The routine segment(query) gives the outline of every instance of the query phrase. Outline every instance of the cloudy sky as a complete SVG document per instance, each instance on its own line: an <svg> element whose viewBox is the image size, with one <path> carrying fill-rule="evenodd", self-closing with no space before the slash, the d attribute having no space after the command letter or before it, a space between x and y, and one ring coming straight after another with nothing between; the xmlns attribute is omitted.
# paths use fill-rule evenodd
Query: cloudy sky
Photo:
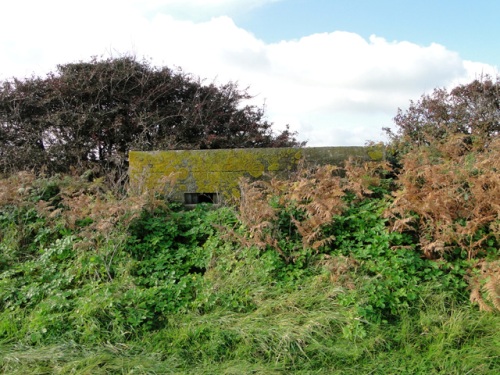
<svg viewBox="0 0 500 375"><path fill-rule="evenodd" d="M494 0L158 0L1 0L0 5L0 79L36 74L42 76L55 69L56 65L88 59L92 56L108 57L129 54L148 59L158 66L179 67L210 82L237 81L242 88L248 87L256 105L265 105L268 118L278 130L289 124L309 146L346 145L362 145L369 140L383 140L382 127L390 126L398 108L405 108L409 102L437 87L452 87L487 74L497 76L500 65L500 23L497 18L500 13L500 1Z"/></svg>

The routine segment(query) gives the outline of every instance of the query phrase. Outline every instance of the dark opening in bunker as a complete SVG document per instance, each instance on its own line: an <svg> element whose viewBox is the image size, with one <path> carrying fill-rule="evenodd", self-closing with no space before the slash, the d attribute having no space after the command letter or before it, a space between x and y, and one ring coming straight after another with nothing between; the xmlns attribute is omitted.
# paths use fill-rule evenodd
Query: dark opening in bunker
<svg viewBox="0 0 500 375"><path fill-rule="evenodd" d="M218 204L218 194L216 193L184 193L184 203L189 205L193 204L206 203Z"/></svg>

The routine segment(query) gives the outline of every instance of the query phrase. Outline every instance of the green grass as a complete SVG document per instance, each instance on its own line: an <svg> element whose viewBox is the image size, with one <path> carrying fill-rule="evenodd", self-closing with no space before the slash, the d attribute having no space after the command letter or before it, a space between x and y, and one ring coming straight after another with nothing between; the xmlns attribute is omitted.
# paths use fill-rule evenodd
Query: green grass
<svg viewBox="0 0 500 375"><path fill-rule="evenodd" d="M5 342L0 345L0 370L6 374L170 374L276 374L289 373L318 374L496 374L500 369L500 319L498 315L480 313L471 307L450 306L443 302L447 298L437 295L428 297L418 312L410 313L398 322L390 324L365 324L352 314L351 310L337 306L333 300L319 298L320 294L333 291L312 292L312 288L266 301L261 307L250 313L229 313L225 311L216 311L206 315L192 314L170 316L168 326L159 331L145 335L139 340L91 345L82 345L72 342L54 343L42 345L25 345Z"/></svg>

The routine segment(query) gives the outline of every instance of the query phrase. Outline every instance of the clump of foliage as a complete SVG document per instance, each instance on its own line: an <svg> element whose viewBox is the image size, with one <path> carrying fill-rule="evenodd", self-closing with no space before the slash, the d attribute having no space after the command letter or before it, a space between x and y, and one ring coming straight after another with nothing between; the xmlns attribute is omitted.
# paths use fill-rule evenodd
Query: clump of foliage
<svg viewBox="0 0 500 375"><path fill-rule="evenodd" d="M330 168L302 173L291 183L308 187L302 194L299 187L292 193L303 198L294 202L279 195L288 193L283 184L288 182L272 182L282 189L253 202L264 210L267 204L276 215L268 220L267 228L255 229L229 206L214 209L208 205L186 211L151 194L140 197L116 197L98 180L90 182L86 178L55 177L36 180L33 175L20 174L0 182L0 372L9 373L175 373L220 372L230 373L342 370L344 373L359 373L383 367L386 373L397 373L400 364L417 372L497 371L498 345L494 344L500 321L495 316L482 316L464 303L463 266L459 262L445 263L421 258L415 248L414 236L406 233L390 232L387 220L383 215L392 183L377 175L383 171L350 167L348 174L339 175ZM324 186L342 186L341 207L317 226L296 226L326 212L311 209L322 200L330 199L317 193L314 197L305 193L309 189L307 178L331 179ZM272 242L262 245L268 229L279 239L279 248ZM360 185L347 183L348 176L362 176Z"/></svg>
<svg viewBox="0 0 500 375"><path fill-rule="evenodd" d="M435 89L432 94L422 96L418 102L411 101L408 109L404 111L400 108L394 120L396 127L396 132L386 129L391 138L391 147L397 155L402 155L420 148L419 147L436 145L439 141L445 141L457 135L465 137L465 141L469 145L486 146L493 139L497 137L500 130L499 114L500 100L500 81L487 76L467 84L460 85L449 91L443 88Z"/></svg>
<svg viewBox="0 0 500 375"><path fill-rule="evenodd" d="M326 166L300 171L290 179L284 180L273 179L269 182L243 183L239 217L245 228L246 236L237 236L243 244L258 247L267 257L270 252L275 254L274 260L278 278L284 281L296 280L311 272L311 267L320 265L327 269L331 282L343 288L346 293L338 297L342 304L355 305L360 316L371 321L379 321L391 319L400 315L402 311L414 306L423 290L432 282L440 281L442 289L455 294L456 300L464 300L466 284L464 277L468 266L462 259L439 263L419 257L413 234L392 231L384 212L389 209L392 199L390 195L395 184L386 177L390 171L385 163L359 165L350 160L341 174L338 168Z"/></svg>
<svg viewBox="0 0 500 375"><path fill-rule="evenodd" d="M381 183L378 174L388 166L384 163L359 166L353 161L347 161L343 173L339 167L329 165L312 168L300 168L298 172L286 179L273 178L269 181L259 181L251 183L244 180L241 185L242 197L239 209L239 218L248 228L252 244L262 248L269 246L275 249L287 262L296 261L293 248L300 250L308 249L317 250L332 241L333 237L325 238L323 229L326 225L330 225L336 216L340 215L347 209L348 205L345 198L353 194L358 199L371 195L370 184L377 185ZM340 176L345 172L345 177Z"/></svg>
<svg viewBox="0 0 500 375"><path fill-rule="evenodd" d="M471 289L471 301L476 302L484 309L499 308L500 270L497 263L500 244L500 158L500 81L487 78L459 86L449 92L443 89L435 90L433 94L423 96L418 103L412 103L406 113L400 110L395 119L398 132L392 135L392 145L398 158L399 170L397 176L398 189L394 193L395 198L387 212L392 222L393 230L405 233L412 233L418 240L418 251L428 259L469 259L472 264L468 278Z"/></svg>
<svg viewBox="0 0 500 375"><path fill-rule="evenodd" d="M101 60L95 58L88 62L71 63L59 66L45 77L16 78L0 82L0 172L7 173L22 170L43 170L47 173L67 173L72 169L83 170L95 168L117 173L121 177L126 169L127 152L131 150L242 148L249 147L283 147L300 145L294 134L286 130L277 134L272 131L270 123L265 120L263 108L244 104L251 96L232 82L222 85L206 84L199 79L180 70L154 66L146 60L140 61L131 56Z"/></svg>

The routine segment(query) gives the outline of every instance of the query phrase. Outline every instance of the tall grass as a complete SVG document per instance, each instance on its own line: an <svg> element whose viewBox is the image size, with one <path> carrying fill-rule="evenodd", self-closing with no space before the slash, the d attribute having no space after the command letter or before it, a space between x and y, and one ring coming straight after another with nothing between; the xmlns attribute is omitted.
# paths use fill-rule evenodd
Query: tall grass
<svg viewBox="0 0 500 375"><path fill-rule="evenodd" d="M499 316L479 313L469 307L451 307L436 300L446 297L435 295L416 313L405 315L399 323L366 325L356 333L356 319L348 309L329 306L323 301L314 311L303 303L315 304L317 299L306 297L310 290L276 301L270 300L257 310L249 314L233 313L219 311L204 315L190 314L172 316L168 327L133 341L82 345L67 341L39 346L2 343L0 365L4 374L89 374L236 374L323 373L354 374L367 373L390 374L442 374L496 374L500 367L500 345L497 332L500 327ZM348 327L352 334L346 335L342 333L344 327Z"/></svg>

